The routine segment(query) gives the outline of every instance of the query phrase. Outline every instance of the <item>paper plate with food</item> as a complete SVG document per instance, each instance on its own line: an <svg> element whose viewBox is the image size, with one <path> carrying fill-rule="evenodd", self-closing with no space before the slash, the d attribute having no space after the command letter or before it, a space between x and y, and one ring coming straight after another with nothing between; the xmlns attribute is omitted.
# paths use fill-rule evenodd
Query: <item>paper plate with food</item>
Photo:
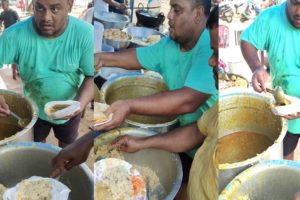
<svg viewBox="0 0 300 200"><path fill-rule="evenodd" d="M146 200L146 187L141 175L137 170L133 168L131 164L123 160L118 159L114 158L105 158L107 159L102 159L96 162L94 166L94 174L95 192L94 194L95 200L110 200L115 199L138 200Z"/></svg>
<svg viewBox="0 0 300 200"><path fill-rule="evenodd" d="M38 176L33 176L29 178L24 180L23 180L14 187L6 190L3 196L3 200L16 200L20 199L41 200L39 199L48 200L68 200L69 192L70 194L70 189L62 183L56 180L56 179L40 177Z"/></svg>
<svg viewBox="0 0 300 200"><path fill-rule="evenodd" d="M44 111L47 116L50 120L62 119L70 117L72 117L74 114L75 113L80 110L80 102L71 100L66 100L68 101L52 101L47 103L44 107Z"/></svg>
<svg viewBox="0 0 300 200"><path fill-rule="evenodd" d="M104 113L107 109L109 106L109 105L101 103L95 102L94 105L94 115L93 126L98 126L106 123L112 120L112 116L114 116L111 114L108 116Z"/></svg>

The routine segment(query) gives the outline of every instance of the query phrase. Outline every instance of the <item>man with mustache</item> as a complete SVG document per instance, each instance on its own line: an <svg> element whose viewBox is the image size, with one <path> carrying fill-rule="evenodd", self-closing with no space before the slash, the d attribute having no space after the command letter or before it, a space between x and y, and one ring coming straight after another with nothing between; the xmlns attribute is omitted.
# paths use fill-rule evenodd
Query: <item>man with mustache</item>
<svg viewBox="0 0 300 200"><path fill-rule="evenodd" d="M266 87L265 83L269 79L269 75L259 60L257 54L257 50L267 50L270 67L270 74L273 88L281 86L285 94L300 98L300 91L299 87L300 83L300 6L300 0L288 0L281 4L268 9L261 13L257 18L241 35L241 48L243 55L249 66L253 72L252 81L253 88L258 92L266 91ZM298 143L300 135L300 114L299 112L295 115L284 116L288 119L288 132L284 139L284 158L292 160L294 159L294 151Z"/></svg>
<svg viewBox="0 0 300 200"><path fill-rule="evenodd" d="M0 67L4 64L15 63L19 64L19 72L24 86L23 91L26 96L30 98L37 104L39 111L39 117L34 127L34 141L39 142L44 142L49 134L52 127L53 128L55 136L59 141L59 146L63 147L73 142L77 137L81 113L90 100L93 98L93 78L94 72L93 67L93 27L82 21L68 15L71 10L73 4L73 0L33 0L34 16L16 24L10 28L6 29L0 39ZM58 100L69 100L74 99L80 102L81 106L80 110L68 119L54 120L49 120L44 112L44 105L48 102ZM8 116L11 112L2 97L0 99L0 112L2 116Z"/></svg>
<svg viewBox="0 0 300 200"><path fill-rule="evenodd" d="M203 146L205 149L209 146L213 146L214 150L216 147L216 139L217 131L213 131L216 129L211 129L212 134L208 134L206 130L204 134L198 129L196 122L176 129L167 133L144 138L138 138L126 136L119 138L110 146L110 148L119 147L122 151L131 152L135 152L147 148L156 148L174 152L183 152L201 145L198 151L198 159L193 161L194 172L192 176L196 181L202 176L206 176L196 170L199 164L204 163L206 168L210 171L210 174L216 174L216 169L211 167L201 159L206 151L200 150ZM86 160L93 145L93 139L100 134L98 132L94 132L85 135L74 143L62 150L53 160L53 169L52 176L55 177L65 171L70 169ZM176 198L178 200L182 199L186 200L188 195L190 200L205 199L216 199L217 193L207 191L217 191L217 177L208 176L212 184L205 184L200 187L194 185L193 178L190 178L189 182L189 186L187 189L187 178ZM218 7L215 7L211 13L207 22L207 27L209 28L211 53L207 60L216 73L217 72L218 56ZM201 123L204 124L204 129L208 129L207 126L216 128L218 126L214 126L217 122L217 115L213 112L217 111L217 105L214 103L214 109L209 109ZM208 112L213 113L214 119L216 120L207 121L211 117L207 117ZM176 91L184 93L183 88ZM171 92L169 98L176 94ZM210 153L207 157L213 157ZM215 78L217 78L217 74L215 74ZM188 172L185 176L189 176ZM209 189L205 186L209 185ZM214 140L214 143L209 142ZM200 125L200 119L198 123Z"/></svg>

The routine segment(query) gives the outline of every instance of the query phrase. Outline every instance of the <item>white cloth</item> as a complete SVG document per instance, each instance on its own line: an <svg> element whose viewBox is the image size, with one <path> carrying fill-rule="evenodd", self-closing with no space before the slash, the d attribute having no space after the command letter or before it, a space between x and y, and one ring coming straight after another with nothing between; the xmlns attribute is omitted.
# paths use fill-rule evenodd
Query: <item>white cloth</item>
<svg viewBox="0 0 300 200"><path fill-rule="evenodd" d="M102 43L104 28L103 24L97 21L94 21L94 52L96 53L101 52L102 47Z"/></svg>

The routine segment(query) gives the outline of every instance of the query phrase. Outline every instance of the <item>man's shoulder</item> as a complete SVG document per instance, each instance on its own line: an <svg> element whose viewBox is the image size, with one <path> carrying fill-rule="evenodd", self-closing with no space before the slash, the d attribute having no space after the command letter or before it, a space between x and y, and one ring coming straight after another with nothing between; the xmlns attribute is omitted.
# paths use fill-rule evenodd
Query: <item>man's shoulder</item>
<svg viewBox="0 0 300 200"><path fill-rule="evenodd" d="M273 6L265 10L260 13L259 17L262 18L274 19L274 17L279 16L280 16L280 14L286 5L287 4L283 3L275 6Z"/></svg>
<svg viewBox="0 0 300 200"><path fill-rule="evenodd" d="M90 24L80 19L76 18L72 16L69 16L69 19L72 25L81 31L82 30L89 31L93 31L93 26Z"/></svg>

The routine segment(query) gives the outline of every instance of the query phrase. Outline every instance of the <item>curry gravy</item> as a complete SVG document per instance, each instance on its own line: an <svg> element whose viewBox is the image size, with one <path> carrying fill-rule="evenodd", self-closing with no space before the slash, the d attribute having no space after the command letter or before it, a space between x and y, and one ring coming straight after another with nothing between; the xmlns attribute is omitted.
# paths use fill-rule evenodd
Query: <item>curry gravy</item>
<svg viewBox="0 0 300 200"><path fill-rule="evenodd" d="M22 128L20 128L17 124L13 124L3 123L0 122L0 140L2 140L11 136L22 130Z"/></svg>
<svg viewBox="0 0 300 200"><path fill-rule="evenodd" d="M223 164L227 163L229 164L243 161L256 156L256 155L261 153L265 151L267 148L273 144L273 143L274 142L264 135L253 132L239 131L241 132L236 132L229 135L223 137L219 139L218 144L217 155L216 155L219 162L219 164Z"/></svg>
<svg viewBox="0 0 300 200"><path fill-rule="evenodd" d="M58 112L56 111L61 110L71 105L62 104L58 104L56 105L55 105L49 108L49 112L51 113Z"/></svg>

